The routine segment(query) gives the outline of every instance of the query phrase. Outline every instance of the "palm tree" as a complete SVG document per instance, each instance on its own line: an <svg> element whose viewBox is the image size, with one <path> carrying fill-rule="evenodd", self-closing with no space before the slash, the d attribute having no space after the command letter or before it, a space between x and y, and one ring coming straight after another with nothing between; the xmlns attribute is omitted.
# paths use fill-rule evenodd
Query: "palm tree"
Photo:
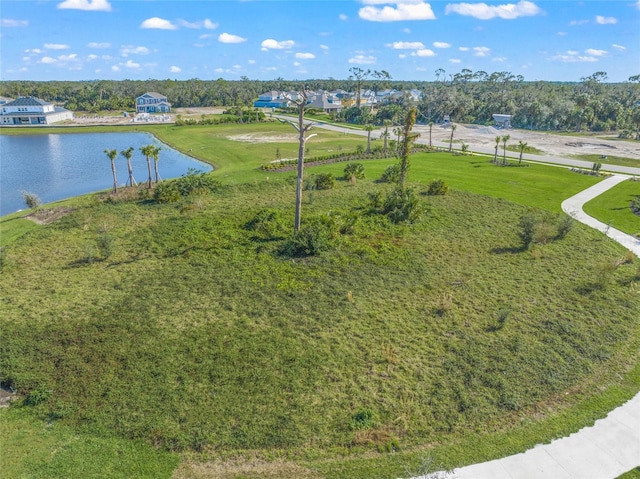
<svg viewBox="0 0 640 479"><path fill-rule="evenodd" d="M371 133L374 129L375 127L372 123L368 123L364 126L365 132L366 130L368 134L367 139L367 148L366 152L367 154L371 153L371 146L370 148L371 140Z"/></svg>
<svg viewBox="0 0 640 479"><path fill-rule="evenodd" d="M160 147L155 147L154 145L153 151L151 156L153 157L154 161L155 181L156 184L161 180L159 176L158 168L159 154L162 148Z"/></svg>
<svg viewBox="0 0 640 479"><path fill-rule="evenodd" d="M150 158L153 156L155 147L152 143L151 145L146 145L140 148L141 152L145 157L147 162L148 170L148 178L147 183L149 190L152 186L152 178L151 165Z"/></svg>
<svg viewBox="0 0 640 479"><path fill-rule="evenodd" d="M381 136L383 138L384 142L384 147L383 147L385 156L387 154L388 144L388 140L390 136L388 129L389 125L393 123L389 120L387 119L383 121L385 128L385 129Z"/></svg>
<svg viewBox="0 0 640 479"><path fill-rule="evenodd" d="M399 150L400 144L400 137L402 133L402 129L400 127L392 129L394 134L395 134L397 138L396 147L396 152L400 151Z"/></svg>
<svg viewBox="0 0 640 479"><path fill-rule="evenodd" d="M428 125L429 127L429 147L431 150L432 146L432 135L433 121L430 121Z"/></svg>
<svg viewBox="0 0 640 479"><path fill-rule="evenodd" d="M113 184L113 188L112 192L117 194L117 180L116 171L115 160L118 154L117 150L115 149L110 150L108 149L103 150L110 160L114 183Z"/></svg>
<svg viewBox="0 0 640 479"><path fill-rule="evenodd" d="M455 124L451 124L451 132L450 141L449 152L452 152L452 145L454 133L457 127Z"/></svg>
<svg viewBox="0 0 640 479"><path fill-rule="evenodd" d="M497 166L498 162L497 157L499 145L502 137L498 136L496 137L495 138L495 145L494 162Z"/></svg>
<svg viewBox="0 0 640 479"><path fill-rule="evenodd" d="M506 166L506 146L507 142L510 138L510 135L506 135L502 137L503 147L503 165Z"/></svg>
<svg viewBox="0 0 640 479"><path fill-rule="evenodd" d="M519 160L519 165L521 164L524 150L526 149L528 145L527 143L520 140L518 144L518 148L520 153Z"/></svg>
<svg viewBox="0 0 640 479"><path fill-rule="evenodd" d="M127 162L128 170L128 179L127 183L131 186L137 186L137 182L135 180L133 176L132 166L131 163L131 159L133 155L134 149L133 147L129 147L129 148L120 152L121 155L126 158Z"/></svg>

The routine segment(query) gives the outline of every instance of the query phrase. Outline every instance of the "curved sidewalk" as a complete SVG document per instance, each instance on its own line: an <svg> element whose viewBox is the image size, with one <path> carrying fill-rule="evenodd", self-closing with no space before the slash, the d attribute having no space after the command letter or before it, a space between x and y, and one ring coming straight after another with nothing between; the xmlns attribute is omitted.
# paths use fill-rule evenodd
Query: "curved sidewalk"
<svg viewBox="0 0 640 479"><path fill-rule="evenodd" d="M640 392L629 401L610 412L605 418L595 421L594 426L586 427L566 437L554 440L548 444L538 445L523 453L487 462L454 469L452 475L432 474L423 477L424 479L440 477L451 477L458 479L613 479L640 465ZM562 209L577 220L604 233L627 248L640 258L640 240L613 228L587 215L582 208L585 203L623 181L627 180L628 176L614 175L562 202Z"/></svg>

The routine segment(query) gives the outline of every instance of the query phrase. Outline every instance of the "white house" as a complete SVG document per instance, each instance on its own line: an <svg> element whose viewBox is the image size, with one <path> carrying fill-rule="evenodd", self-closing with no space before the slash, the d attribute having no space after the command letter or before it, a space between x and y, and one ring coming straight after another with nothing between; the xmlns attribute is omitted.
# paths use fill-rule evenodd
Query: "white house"
<svg viewBox="0 0 640 479"><path fill-rule="evenodd" d="M148 92L136 99L137 113L169 113L171 110L171 104L167 101L167 97L156 92Z"/></svg>
<svg viewBox="0 0 640 479"><path fill-rule="evenodd" d="M280 92L274 90L261 94L258 99L254 103L254 108L285 108L292 105L292 100L296 100L298 95L296 92Z"/></svg>
<svg viewBox="0 0 640 479"><path fill-rule="evenodd" d="M338 96L332 94L326 91L321 91L310 97L310 98L307 104L311 107L321 109L325 112L338 111L342 110L343 106L341 100Z"/></svg>
<svg viewBox="0 0 640 479"><path fill-rule="evenodd" d="M511 121L513 117L513 115L501 114L493 114L492 116L494 120L495 127L498 128L511 128Z"/></svg>
<svg viewBox="0 0 640 479"><path fill-rule="evenodd" d="M40 99L32 97L19 97L19 98L1 105L1 125L45 125L73 118L73 113L65 108L59 107Z"/></svg>

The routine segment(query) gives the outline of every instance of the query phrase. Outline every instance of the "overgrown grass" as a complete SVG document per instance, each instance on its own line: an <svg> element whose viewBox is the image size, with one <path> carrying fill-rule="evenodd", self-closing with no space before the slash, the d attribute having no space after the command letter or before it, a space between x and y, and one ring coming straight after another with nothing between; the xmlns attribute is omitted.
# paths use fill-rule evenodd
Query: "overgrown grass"
<svg viewBox="0 0 640 479"><path fill-rule="evenodd" d="M640 234L640 217L634 214L630 208L631 201L638 196L640 196L640 182L636 181L625 181L585 204L583 208L586 213L617 229L632 235Z"/></svg>
<svg viewBox="0 0 640 479"><path fill-rule="evenodd" d="M279 254L291 228L294 190L289 174L278 178L228 187L199 204L105 203L82 207L52 225L36 229L10 244L2 277L0 380L45 401L24 408L83 434L144 441L164 449L198 451L204 457L221 457L252 451L260 457L312 461L328 477L362 477L373 467L383 466L377 477L391 477L399 471L389 455L378 459L334 461L338 456L444 444L457 462L512 451L508 441L459 453L458 445L508 430L523 431L522 446L545 434L533 417L544 417L585 396L597 384L614 384L637 360L634 340L640 331L637 268L627 263L611 271L604 287L599 280L598 265L624 257L624 249L579 225L564 239L521 252L516 224L528 207L460 191L421 199L429 213L412 226L397 226L368 211L366 194L389 187L360 179L354 186L340 181L334 190L305 192L304 220L332 211L335 219L354 218L348 233L334 239L333 248L317 257L292 259ZM484 162L478 167L468 158L419 155L412 164L411 177L432 180L424 171L438 171L451 186L470 184L464 170L494 179L493 193L506 196L522 190L525 173L537 178L537 168L497 168ZM271 230L247 229L247 224L267 207L282 221ZM374 418L365 430L353 427L354 414L370 409ZM589 177L559 175L572 188ZM109 255L99 246L105 233L111 239ZM535 434L519 427L533 420ZM545 189L534 189L544 207ZM510 191L504 172L514 175ZM463 162L437 168L448 160Z"/></svg>

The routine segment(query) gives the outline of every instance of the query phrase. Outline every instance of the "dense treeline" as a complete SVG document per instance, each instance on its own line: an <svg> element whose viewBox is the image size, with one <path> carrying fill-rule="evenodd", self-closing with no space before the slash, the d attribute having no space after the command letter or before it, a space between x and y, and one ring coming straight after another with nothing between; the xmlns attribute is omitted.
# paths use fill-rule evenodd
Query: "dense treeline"
<svg viewBox="0 0 640 479"><path fill-rule="evenodd" d="M339 80L333 79L305 81L305 85L311 89L355 91L359 82L363 87L377 91L388 89L404 90L417 89L424 94L418 105L418 123L439 122L447 114L454 122L490 124L494 113L512 114L514 127L549 130L627 131L626 136L635 136L640 129L640 75L633 76L625 83L606 83L606 72L598 72L577 82L567 83L541 81L526 82L523 77L506 72L489 73L464 69L453 75L448 75L442 70L436 71L436 82L410 82L376 78ZM168 80L120 81L101 80L89 81L9 81L0 83L0 95L10 97L33 96L62 105L73 111L132 110L135 106L135 97L149 91L157 91L167 96L174 107L235 106L250 106L260 93L271 90L294 90L300 88L302 82L282 80L258 81L244 77L239 81L190 79L185 81ZM386 118L396 124L412 100L407 96L396 99L384 108L379 108L375 117L370 117L364 107L343 112L342 119L353 122L372 121L381 125Z"/></svg>

